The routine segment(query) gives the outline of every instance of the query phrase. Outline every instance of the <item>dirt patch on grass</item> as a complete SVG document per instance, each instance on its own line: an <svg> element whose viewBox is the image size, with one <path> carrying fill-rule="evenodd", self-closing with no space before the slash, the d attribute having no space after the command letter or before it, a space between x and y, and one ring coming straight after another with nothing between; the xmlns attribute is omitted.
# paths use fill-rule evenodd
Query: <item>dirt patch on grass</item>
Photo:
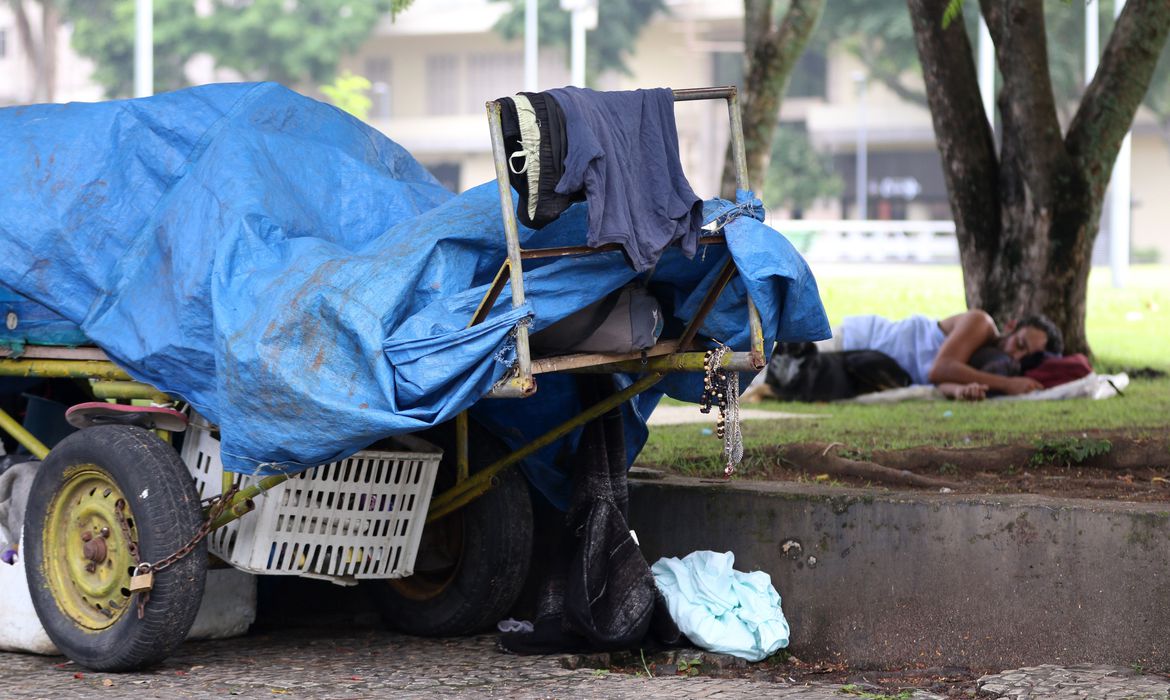
<svg viewBox="0 0 1170 700"><path fill-rule="evenodd" d="M836 443L800 443L747 450L740 478L823 483L846 486L915 489L970 494L1027 493L1069 498L1092 498L1145 502L1170 500L1170 437L1135 437L1123 431L1100 431L1073 436L1057 435L1030 443L963 449L926 446L897 450L863 450ZM691 464L672 465L646 465L673 473L688 474Z"/></svg>

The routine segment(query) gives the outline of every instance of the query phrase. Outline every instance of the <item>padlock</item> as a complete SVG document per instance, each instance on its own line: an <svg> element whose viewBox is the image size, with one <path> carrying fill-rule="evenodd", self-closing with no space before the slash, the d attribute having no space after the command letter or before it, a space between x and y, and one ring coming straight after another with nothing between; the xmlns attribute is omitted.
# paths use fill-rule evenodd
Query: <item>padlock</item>
<svg viewBox="0 0 1170 700"><path fill-rule="evenodd" d="M131 594L149 591L153 588L153 571L146 571L146 572L133 575L130 580L129 589Z"/></svg>

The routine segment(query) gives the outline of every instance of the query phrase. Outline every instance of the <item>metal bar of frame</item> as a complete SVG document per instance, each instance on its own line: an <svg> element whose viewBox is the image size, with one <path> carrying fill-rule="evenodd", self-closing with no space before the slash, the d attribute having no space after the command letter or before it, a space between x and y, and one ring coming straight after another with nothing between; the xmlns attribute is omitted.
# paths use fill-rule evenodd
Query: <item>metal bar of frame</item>
<svg viewBox="0 0 1170 700"><path fill-rule="evenodd" d="M522 260L600 253L618 249L614 244L599 247L573 246L546 249L524 250L519 246L518 227L508 177L499 104L493 100L486 104L495 167L500 195L508 254L507 260L513 292L513 308L519 306L524 300ZM749 186L738 91L735 86L672 90L675 101L722 99L727 102L730 125L732 152L737 188L747 190ZM493 397L526 396L535 391L536 385L532 370L527 326L521 325L517 327L517 364L514 373L495 387L489 395ZM747 299L749 326L751 365L757 368L763 367L765 355L762 325L758 311L749 295ZM484 318L498 296L500 285L500 274L478 309L473 324ZM700 238L700 244L723 242L722 235ZM679 345L682 350L689 343L688 339Z"/></svg>
<svg viewBox="0 0 1170 700"><path fill-rule="evenodd" d="M40 377L51 378L91 378L108 381L132 381L131 376L112 362L92 360L39 359L0 359L0 376Z"/></svg>
<svg viewBox="0 0 1170 700"><path fill-rule="evenodd" d="M535 439L520 449L513 452L480 470L463 482L431 499L426 522L432 522L460 508L491 489L501 471L566 435L573 430L606 413L660 381L666 375L655 372L642 377L629 387L613 394Z"/></svg>
<svg viewBox="0 0 1170 700"><path fill-rule="evenodd" d="M525 304L525 297L521 259L521 249L518 234L518 226L512 200L503 141L500 104L491 100L486 106L504 224L513 308L517 308ZM521 323L516 326L517 383L513 385L525 395L535 392L535 383L532 377L527 324Z"/></svg>
<svg viewBox="0 0 1170 700"><path fill-rule="evenodd" d="M43 460L49 453L50 449L4 410L0 408L0 428L10 435L22 446L38 459Z"/></svg>

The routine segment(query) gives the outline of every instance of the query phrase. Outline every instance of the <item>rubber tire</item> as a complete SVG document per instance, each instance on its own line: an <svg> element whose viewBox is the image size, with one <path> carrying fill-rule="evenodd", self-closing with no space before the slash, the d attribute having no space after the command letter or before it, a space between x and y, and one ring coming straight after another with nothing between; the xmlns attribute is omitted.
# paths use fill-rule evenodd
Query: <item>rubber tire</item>
<svg viewBox="0 0 1170 700"><path fill-rule="evenodd" d="M433 597L423 600L403 596L393 582L379 581L372 586L373 601L387 627L412 635L432 637L460 636L478 633L494 627L512 609L526 582L532 552L533 516L527 480L514 464L500 474L496 486L449 517L461 517L462 545L458 563L449 583ZM478 430L472 425L470 455L472 472L507 453L497 439ZM446 449L434 493L438 493L454 483L454 440L438 438L432 434L423 436ZM436 526L441 520L427 526Z"/></svg>
<svg viewBox="0 0 1170 700"><path fill-rule="evenodd" d="M142 561L159 561L186 544L202 524L202 507L189 472L173 448L151 432L135 426L106 425L87 428L65 438L49 454L39 468L31 488L25 522L25 536L28 584L35 610L50 639L70 660L96 671L129 671L161 662L187 637L202 601L208 561L205 539L188 555L156 575L143 620L138 618L134 603L111 628L96 631L84 629L62 611L51 593L44 568L46 556L44 537L49 504L65 484L65 473L73 465L92 464L104 469L126 497L135 521Z"/></svg>

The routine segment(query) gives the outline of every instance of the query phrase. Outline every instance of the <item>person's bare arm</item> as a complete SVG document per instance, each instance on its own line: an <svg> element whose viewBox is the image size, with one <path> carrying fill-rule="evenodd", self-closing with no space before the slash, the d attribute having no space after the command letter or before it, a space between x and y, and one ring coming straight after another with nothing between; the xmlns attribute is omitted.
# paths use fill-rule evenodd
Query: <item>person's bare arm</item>
<svg viewBox="0 0 1170 700"><path fill-rule="evenodd" d="M1028 377L1006 377L976 370L968 362L977 349L994 341L998 336L998 330L992 318L984 311L975 309L943 319L939 325L946 337L943 342L929 373L929 380L936 385L945 383L966 384L977 383L1006 394L1023 394L1043 387L1040 383Z"/></svg>
<svg viewBox="0 0 1170 700"><path fill-rule="evenodd" d="M978 383L961 384L945 382L937 385L937 387L942 394L948 398L958 400L980 401L985 399L988 388L986 385Z"/></svg>

